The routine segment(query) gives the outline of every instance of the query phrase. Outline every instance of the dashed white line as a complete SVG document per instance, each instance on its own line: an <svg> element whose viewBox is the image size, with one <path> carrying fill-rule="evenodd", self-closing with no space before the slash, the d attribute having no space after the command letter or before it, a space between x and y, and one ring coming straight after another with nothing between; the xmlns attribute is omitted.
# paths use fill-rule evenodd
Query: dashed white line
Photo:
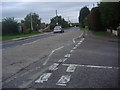
<svg viewBox="0 0 120 90"><path fill-rule="evenodd" d="M79 41L81 43L84 41Z"/></svg>
<svg viewBox="0 0 120 90"><path fill-rule="evenodd" d="M73 49L76 49L78 47L73 47Z"/></svg>
<svg viewBox="0 0 120 90"><path fill-rule="evenodd" d="M66 86L66 84L70 81L71 75L65 75L61 76L61 77L56 84L56 85L65 86Z"/></svg>
<svg viewBox="0 0 120 90"><path fill-rule="evenodd" d="M71 53L75 50L70 50L70 54Z"/></svg>
<svg viewBox="0 0 120 90"><path fill-rule="evenodd" d="M72 55L71 54L67 54L63 57L68 58Z"/></svg>
<svg viewBox="0 0 120 90"><path fill-rule="evenodd" d="M79 46L81 43L78 43Z"/></svg>
<svg viewBox="0 0 120 90"><path fill-rule="evenodd" d="M76 47L80 46L78 45L74 46Z"/></svg>
<svg viewBox="0 0 120 90"><path fill-rule="evenodd" d="M73 38L73 43L75 43L75 38Z"/></svg>
<svg viewBox="0 0 120 90"><path fill-rule="evenodd" d="M68 59L66 58L62 59L61 59L57 62L64 62Z"/></svg>
<svg viewBox="0 0 120 90"><path fill-rule="evenodd" d="M44 65L46 65L49 60L51 56L55 51L63 48L65 46L62 46L58 48L53 50L52 51L49 55L48 57L43 64Z"/></svg>
<svg viewBox="0 0 120 90"><path fill-rule="evenodd" d="M43 82L48 80L48 79L51 75L53 73L45 73L41 75L39 79L34 82L37 83L43 83Z"/></svg>

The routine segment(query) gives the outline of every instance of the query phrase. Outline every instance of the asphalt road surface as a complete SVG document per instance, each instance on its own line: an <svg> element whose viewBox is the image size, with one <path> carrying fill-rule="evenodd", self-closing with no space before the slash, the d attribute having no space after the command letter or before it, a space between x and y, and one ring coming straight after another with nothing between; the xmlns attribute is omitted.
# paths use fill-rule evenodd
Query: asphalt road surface
<svg viewBox="0 0 120 90"><path fill-rule="evenodd" d="M2 54L3 61L2 65L3 65L3 78L2 85L3 83L3 88L118 88L119 86L118 82L119 80L119 75L118 70L119 72L118 61L118 39L114 37L99 37L92 34L88 31L81 31L78 27L74 27L65 31L65 33L60 34L56 34L50 33L43 35L27 39L28 40L12 41L3 43L3 56Z"/></svg>

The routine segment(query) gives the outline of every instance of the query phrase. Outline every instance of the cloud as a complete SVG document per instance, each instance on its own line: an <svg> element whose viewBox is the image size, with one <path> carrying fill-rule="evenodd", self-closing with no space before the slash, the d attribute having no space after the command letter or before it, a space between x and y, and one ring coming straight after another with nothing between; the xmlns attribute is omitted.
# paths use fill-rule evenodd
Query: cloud
<svg viewBox="0 0 120 90"><path fill-rule="evenodd" d="M2 4L3 10L2 8L3 12L2 10L3 19L5 17L14 17L18 20L24 19L26 15L30 13L30 12L34 12L38 14L39 14L40 18L42 18L42 21L45 22L49 23L51 18L55 16L55 10L59 11L58 12L58 15L60 15L66 19L67 21L68 16L72 22L78 22L78 18L79 12L82 7L86 5L91 9L94 2L3 2L3 6Z"/></svg>

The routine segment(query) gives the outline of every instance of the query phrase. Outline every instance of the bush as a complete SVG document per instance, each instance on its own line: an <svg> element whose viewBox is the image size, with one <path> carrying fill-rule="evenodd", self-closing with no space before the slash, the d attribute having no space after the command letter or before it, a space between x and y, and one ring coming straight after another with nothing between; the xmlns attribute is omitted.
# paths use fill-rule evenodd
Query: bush
<svg viewBox="0 0 120 90"><path fill-rule="evenodd" d="M22 32L25 34L31 33L31 29L29 28L27 29L26 29Z"/></svg>
<svg viewBox="0 0 120 90"><path fill-rule="evenodd" d="M14 20L14 18L4 18L2 21L2 35L7 35L14 34L18 34L19 33L18 29L18 25L17 21Z"/></svg>

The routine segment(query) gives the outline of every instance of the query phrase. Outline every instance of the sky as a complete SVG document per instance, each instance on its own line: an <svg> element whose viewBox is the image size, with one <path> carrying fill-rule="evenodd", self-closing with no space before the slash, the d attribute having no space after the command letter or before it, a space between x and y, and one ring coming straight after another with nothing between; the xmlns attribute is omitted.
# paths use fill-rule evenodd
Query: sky
<svg viewBox="0 0 120 90"><path fill-rule="evenodd" d="M24 1L26 2L2 2L2 18L9 17L13 17L20 22L22 20L24 20L25 16L31 12L33 13L37 13L42 20L42 22L49 23L50 23L50 19L54 17L55 17L56 13L55 15L55 10L57 10L58 14L59 15L60 15L66 20L68 20L68 18L69 16L69 19L72 23L77 23L78 21L79 11L80 11L82 7L86 6L91 10L93 7L93 3L94 3L95 7L97 4L97 2L34 2Z"/></svg>

